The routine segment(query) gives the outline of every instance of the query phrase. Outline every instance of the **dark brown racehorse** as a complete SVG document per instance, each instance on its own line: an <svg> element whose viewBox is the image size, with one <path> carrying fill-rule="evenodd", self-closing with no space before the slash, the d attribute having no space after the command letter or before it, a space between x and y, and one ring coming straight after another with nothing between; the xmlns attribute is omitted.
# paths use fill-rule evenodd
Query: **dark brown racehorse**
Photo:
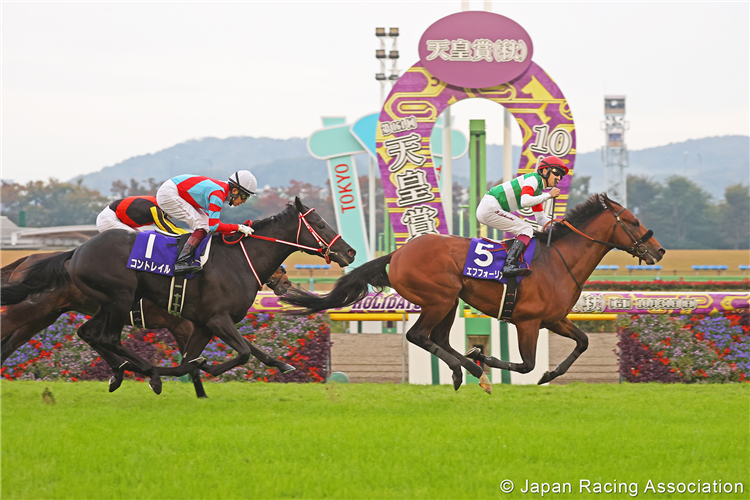
<svg viewBox="0 0 750 500"><path fill-rule="evenodd" d="M563 223L554 223L551 248L546 248L547 234L537 233L539 251L532 263L533 274L520 282L512 322L516 325L520 352L523 362L518 364L481 356L492 367L526 373L534 369L537 339L541 327L577 341L574 351L551 372L546 372L539 383L545 383L563 374L588 347L587 335L566 318L579 297L585 282L605 255L613 248L621 249L650 264L660 261L665 251L633 214L601 193L576 207ZM452 369L455 390L462 384L462 366L479 379L483 388L490 393L489 381L479 366L449 346L448 338L460 299L489 316L497 318L505 286L497 281L476 279L462 275L470 244L467 238L427 234L414 239L392 253L361 266L338 280L330 294L318 296L299 290L291 290L281 301L304 308L307 313L346 306L364 298L368 292L368 285L376 287L393 287L402 297L421 307L422 311L417 322L405 335L409 341L436 355Z"/></svg>
<svg viewBox="0 0 750 500"><path fill-rule="evenodd" d="M2 343L2 362L4 363L9 356L34 336L52 324L64 313L74 311L93 316L99 306L71 283L55 290L34 295L17 304L4 307L0 324ZM142 305L145 325L150 328L166 328L172 333L180 351L184 355L187 342L194 329L193 324L158 307L145 298ZM21 280L25 269L35 262L61 254L63 252L50 252L31 255L20 259L0 269L3 284ZM279 267L266 284L277 295L282 295L293 286L286 274L284 267ZM292 367L252 346L253 354L266 364L287 372ZM198 398L207 397L201 380L197 373L190 373Z"/></svg>
<svg viewBox="0 0 750 500"><path fill-rule="evenodd" d="M110 381L110 392L120 386L123 370L136 371L150 377L149 385L159 395L162 386L160 375L180 376L200 368L215 376L247 362L252 352L248 342L239 333L235 324L244 318L261 286L291 253L299 250L335 261L342 267L351 263L357 253L317 214L296 199L283 212L272 217L255 222L253 238L244 238L237 244L227 244L215 235L209 260L202 272L189 282L185 292L183 316L194 324L195 331L189 336L183 363L177 368L158 368L121 345L120 332L128 320L131 305L141 298L148 298L162 310L168 307L171 278L125 268L136 236L125 231L113 230L102 232L73 251L38 262L27 269L21 281L3 286L0 305L18 304L31 294L54 290L70 282L99 305L95 314L78 329L78 333L112 368L115 374ZM213 335L218 337L237 352L237 356L219 365L209 366L199 356ZM120 357L128 361L123 365L117 365ZM65 264L69 258L70 262L68 270Z"/></svg>

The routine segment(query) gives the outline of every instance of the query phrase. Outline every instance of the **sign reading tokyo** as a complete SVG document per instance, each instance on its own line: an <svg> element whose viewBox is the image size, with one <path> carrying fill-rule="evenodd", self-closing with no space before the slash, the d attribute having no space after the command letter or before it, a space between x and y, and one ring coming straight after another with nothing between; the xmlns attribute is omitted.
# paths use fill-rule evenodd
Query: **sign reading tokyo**
<svg viewBox="0 0 750 500"><path fill-rule="evenodd" d="M425 32L420 40L419 51L421 63L432 75L449 84L469 88L481 88L492 87L506 83L523 74L531 64L533 52L533 45L530 37L524 28L509 18L489 12L477 11L467 11L447 16L432 24Z"/></svg>

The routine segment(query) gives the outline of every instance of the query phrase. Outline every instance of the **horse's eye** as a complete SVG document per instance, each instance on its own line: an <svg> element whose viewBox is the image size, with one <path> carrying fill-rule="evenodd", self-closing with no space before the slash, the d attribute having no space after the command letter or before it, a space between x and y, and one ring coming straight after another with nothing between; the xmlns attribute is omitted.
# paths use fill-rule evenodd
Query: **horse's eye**
<svg viewBox="0 0 750 500"><path fill-rule="evenodd" d="M326 223L322 222L317 226L322 230L325 229L325 224Z"/></svg>
<svg viewBox="0 0 750 500"><path fill-rule="evenodd" d="M638 227L640 227L640 225L639 221L636 220L633 224L633 226L637 228Z"/></svg>

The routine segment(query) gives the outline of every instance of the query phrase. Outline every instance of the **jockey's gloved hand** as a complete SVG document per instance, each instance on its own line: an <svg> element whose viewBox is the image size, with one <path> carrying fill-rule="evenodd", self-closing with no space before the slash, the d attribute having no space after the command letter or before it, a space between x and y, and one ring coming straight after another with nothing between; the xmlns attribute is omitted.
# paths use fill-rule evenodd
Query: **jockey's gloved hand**
<svg viewBox="0 0 750 500"><path fill-rule="evenodd" d="M251 235L254 231L251 227L244 225L240 224L239 226L238 224L238 232L240 232L244 234L245 235Z"/></svg>

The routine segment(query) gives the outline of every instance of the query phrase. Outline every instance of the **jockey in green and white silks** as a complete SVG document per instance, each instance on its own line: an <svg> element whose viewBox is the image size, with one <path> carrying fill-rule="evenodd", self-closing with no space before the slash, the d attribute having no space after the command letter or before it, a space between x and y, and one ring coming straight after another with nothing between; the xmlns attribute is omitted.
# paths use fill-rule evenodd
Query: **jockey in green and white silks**
<svg viewBox="0 0 750 500"><path fill-rule="evenodd" d="M560 180L570 171L562 160L552 155L540 160L535 173L523 175L491 188L480 202L477 208L476 217L479 222L502 231L514 234L516 238L509 250L503 270L503 276L530 275L532 270L518 267L518 260L528 245L533 234L533 226L513 213L522 208L531 207L537 223L544 225L550 220L544 215L543 204L546 200L559 196L560 190L556 187ZM543 191L552 188L547 192Z"/></svg>

